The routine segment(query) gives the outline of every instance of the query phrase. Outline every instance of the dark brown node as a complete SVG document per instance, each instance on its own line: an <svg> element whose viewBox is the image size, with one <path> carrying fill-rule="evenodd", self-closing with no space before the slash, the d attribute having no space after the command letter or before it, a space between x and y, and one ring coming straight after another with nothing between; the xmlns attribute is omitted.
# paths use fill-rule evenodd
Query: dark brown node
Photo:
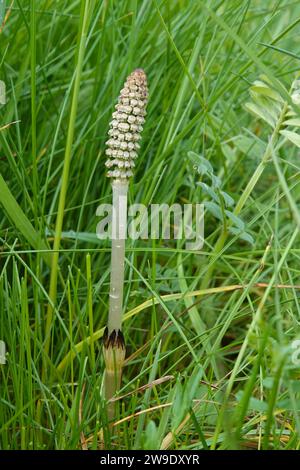
<svg viewBox="0 0 300 470"><path fill-rule="evenodd" d="M123 334L121 330L113 330L110 334L109 336L108 332L108 328L106 326L103 336L103 344L105 348L116 348L125 349L125 342Z"/></svg>

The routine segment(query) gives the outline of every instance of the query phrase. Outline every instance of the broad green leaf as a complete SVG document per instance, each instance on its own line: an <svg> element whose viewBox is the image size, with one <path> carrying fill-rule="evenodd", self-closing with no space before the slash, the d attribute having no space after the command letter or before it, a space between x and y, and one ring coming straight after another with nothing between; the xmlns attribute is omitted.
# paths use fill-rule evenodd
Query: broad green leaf
<svg viewBox="0 0 300 470"><path fill-rule="evenodd" d="M276 407L277 409L288 410L294 410L295 408L295 406L298 411L300 410L300 401L299 399L291 400L290 398L286 398L276 402Z"/></svg>
<svg viewBox="0 0 300 470"><path fill-rule="evenodd" d="M201 182L198 182L197 185L201 187L206 194L208 194L218 205L220 202L220 196L209 186L205 183ZM235 203L232 197L228 195L225 191L219 190L219 192L224 201L226 207L227 206L231 206ZM219 188L221 182L218 177L218 186L218 187L214 183L214 188ZM214 178L217 178L217 177L213 175Z"/></svg>
<svg viewBox="0 0 300 470"><path fill-rule="evenodd" d="M294 144L298 147L300 148L300 135L294 132L285 130L283 130L279 132Z"/></svg>
<svg viewBox="0 0 300 470"><path fill-rule="evenodd" d="M233 223L235 226L241 230L243 230L245 229L245 225L243 221L238 217L230 211L229 210L225 210L225 212L228 217Z"/></svg>
<svg viewBox="0 0 300 470"><path fill-rule="evenodd" d="M185 411L183 407L183 403L184 393L183 387L178 377L178 379L175 388L175 394L172 409L172 428L177 428L177 427L183 419Z"/></svg>
<svg viewBox="0 0 300 470"><path fill-rule="evenodd" d="M254 245L254 240L252 236L248 233L244 231L242 231L234 227L231 227L228 231L234 235L239 236L237 237L251 244L252 245Z"/></svg>
<svg viewBox="0 0 300 470"><path fill-rule="evenodd" d="M300 127L300 118L291 118L293 119L289 119L283 123L285 124L283 125L289 126L287 125L291 126Z"/></svg>
<svg viewBox="0 0 300 470"><path fill-rule="evenodd" d="M300 105L300 94L299 90L297 90L292 93L291 98L294 104L298 106Z"/></svg>
<svg viewBox="0 0 300 470"><path fill-rule="evenodd" d="M278 86L282 91L284 95L285 94L288 95L289 93L286 89L282 82L277 79L274 81L271 80L270 77L265 74L260 74L259 78L264 82L267 84L269 84L272 89L274 89L274 84ZM281 95L279 92L278 95L279 93L281 97Z"/></svg>
<svg viewBox="0 0 300 470"><path fill-rule="evenodd" d="M221 184L221 182L220 178L214 175L215 174L210 174L211 179L213 188L218 189L216 188L220 188Z"/></svg>
<svg viewBox="0 0 300 470"><path fill-rule="evenodd" d="M254 397L251 397L249 403L249 409L250 409L261 412L266 412L268 409L268 404L266 401L260 400ZM242 398L243 394L242 391L238 391L236 395L237 401L240 402Z"/></svg>
<svg viewBox="0 0 300 470"><path fill-rule="evenodd" d="M271 390L274 385L274 377L266 377L263 381L263 383L264 387L270 390Z"/></svg>
<svg viewBox="0 0 300 470"><path fill-rule="evenodd" d="M226 206L232 206L234 204L234 200L229 194L224 191L220 191L223 198Z"/></svg>
<svg viewBox="0 0 300 470"><path fill-rule="evenodd" d="M287 113L286 111L286 116L293 116L291 117L297 116L296 112L289 107Z"/></svg>
<svg viewBox="0 0 300 470"><path fill-rule="evenodd" d="M267 412L268 408L268 404L266 401L260 400L254 397L251 397L249 403L249 409L260 412Z"/></svg>
<svg viewBox="0 0 300 470"><path fill-rule="evenodd" d="M249 244L254 245L255 241L253 237L248 233L247 232L243 232L239 234L239 238L244 241L248 242Z"/></svg>
<svg viewBox="0 0 300 470"><path fill-rule="evenodd" d="M209 161L205 158L192 151L188 151L188 156L192 163L197 166L198 172L201 174L207 174L208 172L213 173L213 168Z"/></svg>
<svg viewBox="0 0 300 470"><path fill-rule="evenodd" d="M151 450L152 449L156 449L160 447L160 443L158 434L158 430L154 421L150 420L148 423L144 432L142 442L143 440L143 449Z"/></svg>
<svg viewBox="0 0 300 470"><path fill-rule="evenodd" d="M199 389L199 384L203 374L203 370L198 366L194 368L194 369L191 376L190 377L187 382L186 387L184 394L184 404L187 410L189 408Z"/></svg>
<svg viewBox="0 0 300 470"><path fill-rule="evenodd" d="M272 128L275 126L275 122L274 120L266 110L261 108L254 103L249 102L245 104L246 109L251 113L258 117L262 119L269 124Z"/></svg>
<svg viewBox="0 0 300 470"><path fill-rule="evenodd" d="M262 155L265 151L266 145L263 141L255 140L255 136L251 137L251 138L247 136L243 135L236 135L232 140L233 145L240 151L252 159L256 160L258 156Z"/></svg>
<svg viewBox="0 0 300 470"><path fill-rule="evenodd" d="M222 221L223 220L222 213L220 208L216 203L208 201L206 201L205 200L204 205L206 208L213 216Z"/></svg>
<svg viewBox="0 0 300 470"><path fill-rule="evenodd" d="M261 94L281 103L285 102L284 101L282 97L277 92L272 89L265 83L259 80L255 80L254 84L250 89L250 91L253 91L258 94Z"/></svg>
<svg viewBox="0 0 300 470"><path fill-rule="evenodd" d="M48 265L51 265L51 255L49 251L49 248L38 232L36 232L33 226L13 196L1 174L0 175L0 203L3 207L7 215L7 216L31 246L31 247L37 251L41 251L42 256Z"/></svg>
<svg viewBox="0 0 300 470"><path fill-rule="evenodd" d="M219 198L215 191L209 186L206 184L202 182L198 182L197 185L201 187L205 193L209 195L214 201L219 202Z"/></svg>
<svg viewBox="0 0 300 470"><path fill-rule="evenodd" d="M253 93L253 100L257 106L258 106L266 112L268 112L275 122L277 121L280 113L282 109L282 105L279 103L266 97L259 95Z"/></svg>
<svg viewBox="0 0 300 470"><path fill-rule="evenodd" d="M300 80L298 79L297 79L293 81L292 85L292 89L300 89Z"/></svg>

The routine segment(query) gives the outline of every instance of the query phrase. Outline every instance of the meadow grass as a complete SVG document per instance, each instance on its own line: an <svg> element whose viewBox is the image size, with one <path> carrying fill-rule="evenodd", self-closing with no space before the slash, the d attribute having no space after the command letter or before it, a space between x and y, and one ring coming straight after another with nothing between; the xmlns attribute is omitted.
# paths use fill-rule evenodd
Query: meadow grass
<svg viewBox="0 0 300 470"><path fill-rule="evenodd" d="M0 106L0 233L1 237L0 294L0 336L7 348L6 364L0 365L0 449L244 449L300 449L300 367L295 358L294 341L300 337L299 149L286 140L275 153L268 125L245 110L251 84L263 73L298 116L288 91L299 70L299 42L300 4L288 1L117 0L25 1L6 2L6 18L0 30L0 80L6 83L7 103ZM204 157L212 165L214 177L220 179L222 191L235 200L232 208L245 224L246 240L225 230L226 221L207 210L205 217L205 244L200 251L187 250L183 240L127 240L123 331L128 349L114 426L108 426L103 390L104 364L101 341L108 314L110 262L110 242L96 239L97 205L111 202L111 184L105 177L105 144L109 122L122 83L135 67L144 67L149 81L148 113L134 179L129 186L129 203L194 203L211 201L198 182L208 182L197 171L189 153ZM219 208L224 216L221 196Z"/></svg>

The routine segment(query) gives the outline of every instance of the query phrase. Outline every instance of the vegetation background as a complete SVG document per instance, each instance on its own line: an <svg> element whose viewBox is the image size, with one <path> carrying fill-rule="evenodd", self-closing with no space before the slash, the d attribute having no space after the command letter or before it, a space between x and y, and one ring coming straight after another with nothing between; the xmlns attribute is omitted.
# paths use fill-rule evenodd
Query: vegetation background
<svg viewBox="0 0 300 470"><path fill-rule="evenodd" d="M287 95L300 67L300 4L294 1L180 0L41 0L0 2L0 79L6 84L7 102L0 107L0 201L1 205L0 336L7 348L6 364L0 365L0 449L95 449L99 448L142 449L300 449L300 368L294 355L300 320L299 283L299 229L300 171L299 148L287 140L260 165L272 132L265 121L245 110L251 85L262 73L272 88ZM118 94L127 75L136 67L143 67L148 75L150 93L148 111L136 173L130 187L130 202L150 203L206 203L205 244L200 253L185 250L185 240L128 240L124 308L124 332L128 351L115 426L108 428L101 392L104 366L101 351L101 338L107 318L111 244L96 239L97 205L111 201L111 188L104 171L106 132ZM57 219L62 221L57 294L48 334L46 324L53 241ZM242 195L244 203L235 211Z"/></svg>

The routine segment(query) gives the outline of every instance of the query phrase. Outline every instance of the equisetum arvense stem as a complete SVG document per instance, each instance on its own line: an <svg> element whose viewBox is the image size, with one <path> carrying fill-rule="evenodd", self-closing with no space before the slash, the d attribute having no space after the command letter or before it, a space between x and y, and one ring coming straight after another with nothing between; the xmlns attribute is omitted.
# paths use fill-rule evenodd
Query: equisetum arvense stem
<svg viewBox="0 0 300 470"><path fill-rule="evenodd" d="M108 332L109 336L113 330L121 330L122 318L122 303L123 295L124 273L125 245L125 241L127 225L127 203L128 181L126 181L117 179L112 181L113 199L112 235L111 269L110 288L109 303Z"/></svg>
<svg viewBox="0 0 300 470"><path fill-rule="evenodd" d="M133 174L134 162L138 155L139 146L138 141L140 140L148 94L146 75L142 69L136 69L127 79L119 97L110 127L106 153L107 157L106 166L109 170L107 176L111 178L113 195L111 268L110 285L109 310L108 322L103 339L103 349L105 364L104 394L108 404L107 410L108 414L108 421L112 421L115 415L115 406L111 399L120 387L122 370L125 357L125 342L121 329L122 323L125 247L125 243L127 227L127 198L129 179Z"/></svg>

